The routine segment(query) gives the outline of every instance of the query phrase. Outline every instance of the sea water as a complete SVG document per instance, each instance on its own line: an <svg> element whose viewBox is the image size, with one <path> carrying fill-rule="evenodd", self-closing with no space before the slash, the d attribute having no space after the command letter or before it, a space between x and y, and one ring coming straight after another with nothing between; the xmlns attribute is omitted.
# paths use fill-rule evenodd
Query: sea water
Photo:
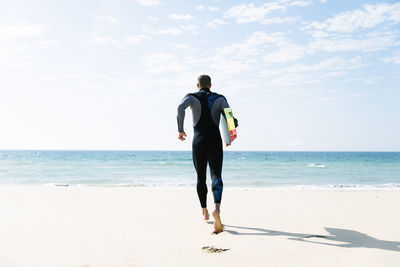
<svg viewBox="0 0 400 267"><path fill-rule="evenodd" d="M194 187L197 181L190 151L87 151L1 150L0 155L0 184L27 185L89 186L126 186L149 187L172 187L177 188ZM225 151L222 176L225 188L300 188L346 190L379 189L400 189L400 152L259 152Z"/></svg>

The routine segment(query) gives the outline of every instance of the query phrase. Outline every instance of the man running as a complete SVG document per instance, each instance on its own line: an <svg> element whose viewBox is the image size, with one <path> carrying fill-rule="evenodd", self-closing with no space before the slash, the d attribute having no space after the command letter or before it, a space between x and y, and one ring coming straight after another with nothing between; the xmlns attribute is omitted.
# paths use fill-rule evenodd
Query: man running
<svg viewBox="0 0 400 267"><path fill-rule="evenodd" d="M201 206L203 215L205 220L209 220L209 214L207 208L207 193L206 174L207 162L209 165L212 182L212 189L215 205L215 209L212 214L214 218L214 233L218 234L223 231L224 227L220 218L220 208L223 186L221 174L222 170L223 155L222 142L219 127L220 116L224 108L228 108L229 106L225 97L216 93L210 91L211 85L211 78L207 75L199 75L198 80L197 87L199 91L195 93L188 93L182 100L178 107L178 111L177 118L179 135L178 137L181 141L185 140L186 134L183 127L185 114L185 109L190 105L193 115L194 135L192 145L192 153L193 161L197 174L197 191Z"/></svg>

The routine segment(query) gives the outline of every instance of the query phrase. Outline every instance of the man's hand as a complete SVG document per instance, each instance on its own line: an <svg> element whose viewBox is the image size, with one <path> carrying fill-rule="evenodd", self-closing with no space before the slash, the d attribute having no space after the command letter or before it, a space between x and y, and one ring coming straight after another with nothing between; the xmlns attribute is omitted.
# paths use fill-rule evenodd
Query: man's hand
<svg viewBox="0 0 400 267"><path fill-rule="evenodd" d="M227 147L231 145L232 144L228 144L227 142L225 142L226 146Z"/></svg>
<svg viewBox="0 0 400 267"><path fill-rule="evenodd" d="M180 132L178 138L179 139L182 141L183 141L187 138L184 137L186 137L186 133L184 132Z"/></svg>

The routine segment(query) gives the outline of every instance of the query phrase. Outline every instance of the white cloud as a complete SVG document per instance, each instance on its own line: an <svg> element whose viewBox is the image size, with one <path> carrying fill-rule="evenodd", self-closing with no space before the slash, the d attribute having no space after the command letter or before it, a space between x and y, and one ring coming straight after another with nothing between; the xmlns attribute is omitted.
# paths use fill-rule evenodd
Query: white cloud
<svg viewBox="0 0 400 267"><path fill-rule="evenodd" d="M33 43L33 47L38 48L47 48L53 46L60 45L61 43L60 41L52 40L38 40Z"/></svg>
<svg viewBox="0 0 400 267"><path fill-rule="evenodd" d="M161 4L162 3L158 0L137 0L137 2L139 5L146 6L156 6Z"/></svg>
<svg viewBox="0 0 400 267"><path fill-rule="evenodd" d="M193 24L189 25L187 25L181 26L181 29L185 31L193 31L197 29L197 26Z"/></svg>
<svg viewBox="0 0 400 267"><path fill-rule="evenodd" d="M282 75L270 78L266 80L263 86L268 87L285 87L292 86L296 87L302 84L315 84L320 83L323 81L323 77L319 76L315 76L309 73L290 73L288 74Z"/></svg>
<svg viewBox="0 0 400 267"><path fill-rule="evenodd" d="M30 42L29 43L24 40L22 43L14 42L10 44L4 43L0 43L0 67L6 67L7 72L9 69L7 68L24 69L28 69L37 64L40 59L41 58L34 54L29 54L30 48L39 48L35 46L36 41ZM5 75L4 78L8 78Z"/></svg>
<svg viewBox="0 0 400 267"><path fill-rule="evenodd" d="M265 25L274 24L291 23L295 22L299 20L298 18L290 17L282 17L284 18L278 17L274 17L270 18L265 18L259 21L260 23Z"/></svg>
<svg viewBox="0 0 400 267"><path fill-rule="evenodd" d="M313 53L320 51L328 52L351 51L370 52L383 50L398 45L399 31L390 31L380 28L370 32L360 32L360 30L373 28L385 22L393 24L400 21L400 3L395 4L386 4L364 5L362 9L356 9L351 11L343 12L321 22L315 21L302 28L310 31L312 35L313 39L309 44L309 48L308 52Z"/></svg>
<svg viewBox="0 0 400 267"><path fill-rule="evenodd" d="M38 24L18 23L19 24L9 25L0 25L0 39L24 38L33 37L41 35L44 31L44 29L43 25Z"/></svg>
<svg viewBox="0 0 400 267"><path fill-rule="evenodd" d="M212 20L206 24L207 27L216 28L221 25L227 24L227 22L221 19L214 19Z"/></svg>
<svg viewBox="0 0 400 267"><path fill-rule="evenodd" d="M217 11L221 8L214 6L208 6L206 7L202 5L200 5L195 8L200 11L201 10L203 10L208 9L206 10L213 12L213 11Z"/></svg>
<svg viewBox="0 0 400 267"><path fill-rule="evenodd" d="M117 19L111 16L105 16L93 15L92 17L97 20L99 20L107 22L111 24L120 24L120 20Z"/></svg>
<svg viewBox="0 0 400 267"><path fill-rule="evenodd" d="M263 19L266 14L272 11L270 11L270 10L263 7L264 6L259 7L255 7L254 4L242 4L242 5L231 7L224 15L225 18L235 18L238 24L239 23L246 23L256 21Z"/></svg>
<svg viewBox="0 0 400 267"><path fill-rule="evenodd" d="M228 56L230 57L233 56L244 58L251 56L259 56L263 52L263 48L267 45L274 44L278 43L284 40L283 33L277 33L267 34L261 31L255 32L248 38L243 42L234 44L216 49L217 54Z"/></svg>
<svg viewBox="0 0 400 267"><path fill-rule="evenodd" d="M94 35L89 38L86 40L88 43L106 45L112 45L120 49L124 48L128 45L136 45L145 40L153 38L151 36L142 34L137 34L139 35L134 35L126 38L122 40L118 40L112 37L113 36L103 35Z"/></svg>
<svg viewBox="0 0 400 267"><path fill-rule="evenodd" d="M307 6L311 4L311 1L301 1L281 0L277 0L279 1L269 2L256 7L253 3L247 4L243 4L231 7L224 15L225 18L231 18L236 19L236 23L246 23L260 21L264 19L266 15L274 11L285 11L288 7L303 6Z"/></svg>
<svg viewBox="0 0 400 267"><path fill-rule="evenodd" d="M253 33L250 37L243 42L220 48L217 49L217 54L230 58L236 58L248 62L250 59L256 62L260 60L264 63L277 63L292 62L304 57L307 51L306 47L294 43L287 39L284 34L279 32L269 34L259 31Z"/></svg>
<svg viewBox="0 0 400 267"><path fill-rule="evenodd" d="M158 21L158 18L153 16L148 16L147 19L151 21Z"/></svg>
<svg viewBox="0 0 400 267"><path fill-rule="evenodd" d="M240 43L236 43L231 45L218 48L208 56L206 62L209 62L212 69L224 75L232 75L245 72L250 70L254 70L254 68L258 63L262 63L262 56L266 53L264 52L272 46L282 47L283 43L288 44L283 33L274 33L268 34L264 32L258 31L252 34L247 39Z"/></svg>
<svg viewBox="0 0 400 267"><path fill-rule="evenodd" d="M309 24L305 29L325 30L331 32L352 32L360 29L367 28L371 28L383 22L388 21L395 23L398 23L400 20L400 3L389 4L383 3L372 5L364 5L362 9L358 9L351 11L339 13L332 18L330 18L322 22L315 21Z"/></svg>
<svg viewBox="0 0 400 267"><path fill-rule="evenodd" d="M268 54L263 57L264 61L268 63L278 63L289 62L294 61L305 56L305 48L301 46L289 43L288 43L278 50Z"/></svg>
<svg viewBox="0 0 400 267"><path fill-rule="evenodd" d="M383 50L396 45L396 40L399 35L391 32L374 32L357 37L337 35L330 36L326 38L316 38L309 43L309 52L313 53L319 51L331 52L346 51L354 51L358 50L362 52L367 52Z"/></svg>
<svg viewBox="0 0 400 267"><path fill-rule="evenodd" d="M354 83L358 85L361 83L368 84L375 84L382 80L382 77L380 76L371 76L373 77L367 76L369 77L363 77L344 79L341 81L348 83Z"/></svg>
<svg viewBox="0 0 400 267"><path fill-rule="evenodd" d="M400 51L395 51L391 56L383 58L382 61L386 63L393 63L400 64Z"/></svg>
<svg viewBox="0 0 400 267"><path fill-rule="evenodd" d="M0 47L0 58L7 58L12 56L20 52L21 52L21 48L7 48L9 47L4 48Z"/></svg>
<svg viewBox="0 0 400 267"><path fill-rule="evenodd" d="M247 63L241 60L235 59L224 58L217 55L212 62L210 66L213 70L220 72L222 74L227 75L231 75L241 73L250 69L251 67L250 61L249 63Z"/></svg>
<svg viewBox="0 0 400 267"><path fill-rule="evenodd" d="M191 54L196 52L200 50L199 49L192 46L187 45L182 43L170 43L169 46L170 47L176 51L180 53L186 53Z"/></svg>
<svg viewBox="0 0 400 267"><path fill-rule="evenodd" d="M326 3L328 1L326 0L320 0L320 3Z"/></svg>
<svg viewBox="0 0 400 267"><path fill-rule="evenodd" d="M149 34L154 35L180 35L186 32L193 32L196 28L196 26L194 25L186 25L179 27L172 27L164 29L155 30L155 29L148 25L144 25L143 27L143 31Z"/></svg>
<svg viewBox="0 0 400 267"><path fill-rule="evenodd" d="M160 34L175 35L179 35L183 33L183 31L181 29L172 27L170 28L169 28L162 30L157 31L156 34Z"/></svg>
<svg viewBox="0 0 400 267"><path fill-rule="evenodd" d="M185 70L185 64L181 64L183 63L174 55L170 53L166 53L162 52L164 53L153 53L144 57L145 65L147 68L149 73L157 74L169 72L180 72Z"/></svg>
<svg viewBox="0 0 400 267"><path fill-rule="evenodd" d="M135 35L127 38L125 42L127 44L135 45L143 41L144 40L151 39L151 37L147 35L141 34L137 34L139 35Z"/></svg>
<svg viewBox="0 0 400 267"><path fill-rule="evenodd" d="M315 72L342 71L346 71L350 70L357 69L363 66L361 62L361 57L349 58L351 59L336 56L331 58L325 59L317 63L312 65L298 64L285 69L285 72L299 73L300 72Z"/></svg>
<svg viewBox="0 0 400 267"><path fill-rule="evenodd" d="M115 39L111 36L101 35L95 35L87 39L88 44L89 43L107 45L114 45L119 48L121 48L123 47L120 41L119 41Z"/></svg>
<svg viewBox="0 0 400 267"><path fill-rule="evenodd" d="M312 37L315 38L321 38L330 37L331 35L331 34L324 31L312 31Z"/></svg>
<svg viewBox="0 0 400 267"><path fill-rule="evenodd" d="M214 49L210 51L200 53L196 50L187 45L177 44L170 44L171 51L166 52L149 54L144 57L145 65L148 73L155 73L159 74L173 72L192 72L200 69L204 69L204 64L207 63L207 68L211 70L215 73L219 73L222 75L233 75L253 69L254 64L260 61L262 55L265 47L272 44L276 44L284 39L283 34L279 33L267 34L263 32L255 32L245 40L243 42Z"/></svg>
<svg viewBox="0 0 400 267"><path fill-rule="evenodd" d="M170 14L169 17L170 19L177 20L192 20L194 19L193 16L186 14Z"/></svg>
<svg viewBox="0 0 400 267"><path fill-rule="evenodd" d="M278 68L275 67L270 69L264 70L258 74L262 77L267 77L266 86L298 86L301 84L317 84L326 81L326 79L330 79L341 76L345 76L349 74L351 70L359 69L364 66L361 57L350 58L336 57L328 58L314 64L309 64L299 63L288 67Z"/></svg>
<svg viewBox="0 0 400 267"><path fill-rule="evenodd" d="M208 6L207 9L210 11L218 11L219 9L219 7L212 6Z"/></svg>

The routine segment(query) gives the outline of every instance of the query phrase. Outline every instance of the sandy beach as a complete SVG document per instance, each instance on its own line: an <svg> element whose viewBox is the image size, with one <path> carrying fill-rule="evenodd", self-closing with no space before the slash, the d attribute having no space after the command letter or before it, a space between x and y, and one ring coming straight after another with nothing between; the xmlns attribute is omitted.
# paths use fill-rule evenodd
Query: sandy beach
<svg viewBox="0 0 400 267"><path fill-rule="evenodd" d="M219 235L212 235L212 219L208 222L203 221L195 189L158 189L123 187L88 187L0 186L0 267L49 266L63 267L132 266L400 266L400 191L344 191L278 190L224 190L221 216L226 230ZM223 249L222 253L208 253L201 248L208 246ZM209 193L209 208L213 201Z"/></svg>

